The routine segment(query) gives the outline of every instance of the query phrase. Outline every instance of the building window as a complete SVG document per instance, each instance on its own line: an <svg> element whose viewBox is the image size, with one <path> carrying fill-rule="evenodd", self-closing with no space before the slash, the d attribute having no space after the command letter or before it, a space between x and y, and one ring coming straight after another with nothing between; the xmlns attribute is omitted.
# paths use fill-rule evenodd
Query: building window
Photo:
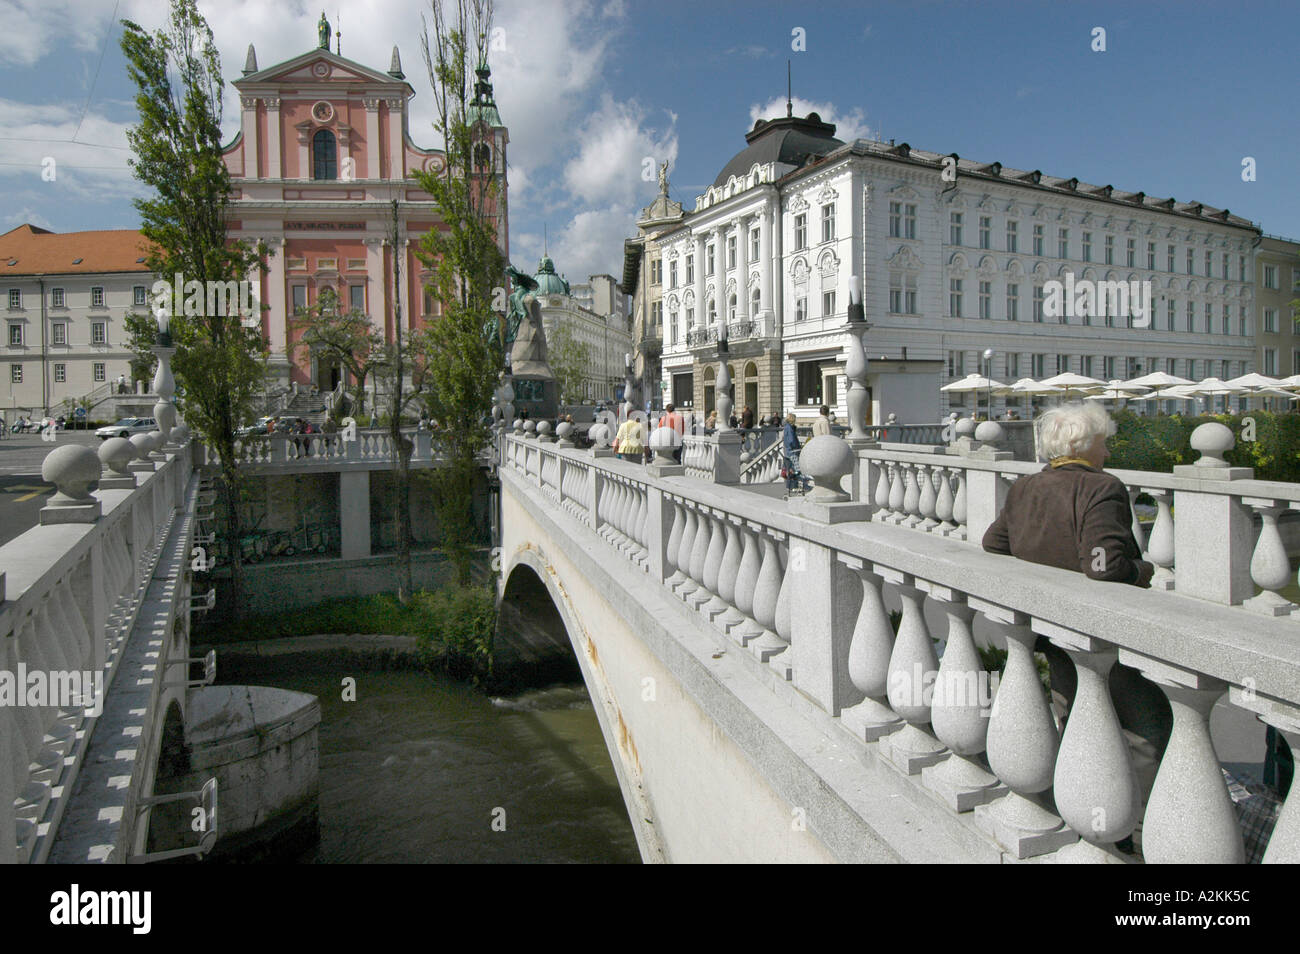
<svg viewBox="0 0 1300 954"><path fill-rule="evenodd" d="M1045 361L1045 355L1040 353L1032 355L1031 364L1032 370L1031 375L1036 378L1041 378L1045 377L1044 371Z"/></svg>
<svg viewBox="0 0 1300 954"><path fill-rule="evenodd" d="M1247 311L1245 307L1241 307L1239 310L1239 336L1246 337L1248 333L1247 320Z"/></svg>
<svg viewBox="0 0 1300 954"><path fill-rule="evenodd" d="M1186 304L1185 316L1186 318L1186 330L1189 332L1194 332L1194 302L1190 300Z"/></svg>
<svg viewBox="0 0 1300 954"><path fill-rule="evenodd" d="M1204 254L1205 273L1206 277L1212 277L1212 269L1213 253L1207 250Z"/></svg>
<svg viewBox="0 0 1300 954"><path fill-rule="evenodd" d="M1172 274L1175 270L1175 246L1171 244L1167 248L1167 271Z"/></svg>
<svg viewBox="0 0 1300 954"><path fill-rule="evenodd" d="M52 307L59 308L65 307L65 289L61 288L52 288Z"/></svg>
<svg viewBox="0 0 1300 954"><path fill-rule="evenodd" d="M982 249L991 249L991 216L979 216L979 247Z"/></svg>
<svg viewBox="0 0 1300 954"><path fill-rule="evenodd" d="M1266 289L1274 290L1278 289L1278 268L1274 265L1265 265L1263 269L1263 275L1264 279L1263 284ZM13 305L13 298L14 292L12 289L10 293L11 299L11 308L17 307Z"/></svg>
<svg viewBox="0 0 1300 954"><path fill-rule="evenodd" d="M13 322L9 324L9 346L23 346L23 325L17 322Z"/></svg>
<svg viewBox="0 0 1300 954"><path fill-rule="evenodd" d="M816 361L797 362L796 368L797 391L796 400L799 405L822 405L822 389L823 377L820 363Z"/></svg>
<svg viewBox="0 0 1300 954"><path fill-rule="evenodd" d="M106 365L102 362L96 362L92 364L93 370L93 380L96 382L104 382L106 379Z"/></svg>
<svg viewBox="0 0 1300 954"><path fill-rule="evenodd" d="M948 351L948 374L949 378L959 378L964 376L964 351Z"/></svg>
<svg viewBox="0 0 1300 954"><path fill-rule="evenodd" d="M902 237L902 203L898 202L889 202L889 237L896 238Z"/></svg>
<svg viewBox="0 0 1300 954"><path fill-rule="evenodd" d="M1135 240L1131 238L1126 240L1126 265L1131 268L1135 266Z"/></svg>
<svg viewBox="0 0 1300 954"><path fill-rule="evenodd" d="M1147 268L1150 270L1155 270L1156 266L1156 244L1153 242L1148 242L1147 247Z"/></svg>
<svg viewBox="0 0 1300 954"><path fill-rule="evenodd" d="M1185 264L1186 262L1186 273L1190 275L1194 274L1194 250L1189 247L1186 251Z"/></svg>
<svg viewBox="0 0 1300 954"><path fill-rule="evenodd" d="M1014 221L1008 221L1006 224L1006 251L1013 253L1018 252L1018 223Z"/></svg>
<svg viewBox="0 0 1300 954"><path fill-rule="evenodd" d="M1246 282L1246 257L1242 254L1239 258L1239 276L1238 280L1242 282Z"/></svg>
<svg viewBox="0 0 1300 954"><path fill-rule="evenodd" d="M991 282L981 280L978 284L978 316L982 319L991 319Z"/></svg>
<svg viewBox="0 0 1300 954"><path fill-rule="evenodd" d="M727 250L728 268L733 269L736 267L736 240L735 236L729 236L727 240Z"/></svg>
<svg viewBox="0 0 1300 954"><path fill-rule="evenodd" d="M300 313L306 310L307 306L307 287L304 285L296 285L292 287L292 306L295 313Z"/></svg>
<svg viewBox="0 0 1300 954"><path fill-rule="evenodd" d="M1228 253L1224 252L1222 255L1221 263L1222 267L1222 276L1226 281L1229 277L1230 269L1229 261L1230 263L1230 257Z"/></svg>
<svg viewBox="0 0 1300 954"><path fill-rule="evenodd" d="M1300 349L1293 349L1292 374L1300 374Z"/></svg>
<svg viewBox="0 0 1300 954"><path fill-rule="evenodd" d="M823 292L823 317L830 317L836 313L836 293L832 291Z"/></svg>
<svg viewBox="0 0 1300 954"><path fill-rule="evenodd" d="M669 261L669 288L677 288L677 264L676 260Z"/></svg>
<svg viewBox="0 0 1300 954"><path fill-rule="evenodd" d="M104 293L104 288L101 286L94 286L91 290L91 303L92 307L103 307L105 302Z"/></svg>
<svg viewBox="0 0 1300 954"><path fill-rule="evenodd" d="M759 229L752 229L750 233L750 252L751 250L750 261L757 262L760 258L760 233Z"/></svg>
<svg viewBox="0 0 1300 954"><path fill-rule="evenodd" d="M795 216L794 233L794 246L795 250L800 250L807 247L807 242L806 213Z"/></svg>
<svg viewBox="0 0 1300 954"><path fill-rule="evenodd" d="M962 245L962 223L963 213L957 212L950 212L950 245L958 246Z"/></svg>
<svg viewBox="0 0 1300 954"><path fill-rule="evenodd" d="M705 251L706 257L705 263L706 267L706 277L715 275L715 247L711 244L707 246Z"/></svg>
<svg viewBox="0 0 1300 954"><path fill-rule="evenodd" d="M18 310L22 308L22 293L21 289L9 289L9 302L8 306L10 310Z"/></svg>
<svg viewBox="0 0 1300 954"><path fill-rule="evenodd" d="M349 285L348 291L349 293L349 306L352 311L357 312L364 313L366 308L365 303L365 286L360 284ZM425 314L432 314L432 308L426 307ZM427 304L432 305L431 299Z"/></svg>
<svg viewBox="0 0 1300 954"><path fill-rule="evenodd" d="M1104 239L1104 263L1107 265L1114 265L1114 236L1110 235L1106 235Z"/></svg>
<svg viewBox="0 0 1300 954"><path fill-rule="evenodd" d="M63 363L56 363L53 365L54 373L54 379L55 383L66 383L66 365Z"/></svg>
<svg viewBox="0 0 1300 954"><path fill-rule="evenodd" d="M1043 322L1044 310L1044 290L1042 286L1035 286L1033 290L1032 305L1033 312L1032 315L1033 321L1039 323Z"/></svg>
<svg viewBox="0 0 1300 954"><path fill-rule="evenodd" d="M11 374L11 384L23 384L23 364L10 364Z"/></svg>
<svg viewBox="0 0 1300 954"><path fill-rule="evenodd" d="M1116 378L1116 360L1115 356L1106 356L1103 361L1104 375L1105 379L1111 380Z"/></svg>
<svg viewBox="0 0 1300 954"><path fill-rule="evenodd" d="M678 342L678 317L676 312L669 312L670 345L676 346Z"/></svg>
<svg viewBox="0 0 1300 954"><path fill-rule="evenodd" d="M1205 317L1204 329L1207 334L1212 333L1212 303L1206 302L1204 305L1204 319Z"/></svg>
<svg viewBox="0 0 1300 954"><path fill-rule="evenodd" d="M827 242L835 240L836 236L835 219L835 205L831 203L822 206L822 241Z"/></svg>
<svg viewBox="0 0 1300 954"><path fill-rule="evenodd" d="M313 180L337 180L337 145L333 133L326 129L320 129L314 135L312 140Z"/></svg>
<svg viewBox="0 0 1300 954"><path fill-rule="evenodd" d="M1167 301L1167 328L1170 332L1175 330L1176 310L1176 301L1172 298Z"/></svg>
<svg viewBox="0 0 1300 954"><path fill-rule="evenodd" d="M1094 356L1090 355L1082 356L1081 375L1091 377L1093 374L1094 360Z"/></svg>
<svg viewBox="0 0 1300 954"><path fill-rule="evenodd" d="M106 344L106 322L91 322L92 338L92 345L102 345Z"/></svg>
<svg viewBox="0 0 1300 954"><path fill-rule="evenodd" d="M138 306L146 305L146 290L145 286L133 286L133 305Z"/></svg>
<svg viewBox="0 0 1300 954"><path fill-rule="evenodd" d="M57 322L52 324L52 343L55 345L67 345L66 323L62 322Z"/></svg>
<svg viewBox="0 0 1300 954"><path fill-rule="evenodd" d="M1221 323L1222 334L1226 336L1230 334L1230 307L1227 303L1222 306Z"/></svg>
<svg viewBox="0 0 1300 954"><path fill-rule="evenodd" d="M1008 356L1008 373L1011 378L1019 378L1020 374L1020 354L1017 352L1011 352Z"/></svg>
<svg viewBox="0 0 1300 954"><path fill-rule="evenodd" d="M1068 229L1062 228L1058 230L1058 258L1065 259L1069 259L1069 233Z"/></svg>
<svg viewBox="0 0 1300 954"><path fill-rule="evenodd" d="M733 294L729 297L728 308L728 322L734 322L736 318L737 295Z"/></svg>
<svg viewBox="0 0 1300 954"><path fill-rule="evenodd" d="M1018 284L1008 284L1007 289L1007 319L1011 321L1018 321L1018 311L1019 289Z"/></svg>
<svg viewBox="0 0 1300 954"><path fill-rule="evenodd" d="M694 317L695 313L693 308L686 308L686 327L688 331L694 327L695 322Z"/></svg>
<svg viewBox="0 0 1300 954"><path fill-rule="evenodd" d="M1269 376L1273 376L1277 374L1277 350L1274 348L1267 348L1263 349L1264 367L1263 374Z"/></svg>
<svg viewBox="0 0 1300 954"><path fill-rule="evenodd" d="M902 278L900 273L895 272L890 274L889 301L889 312L895 314L902 313Z"/></svg>
<svg viewBox="0 0 1300 954"><path fill-rule="evenodd" d="M1044 226L1036 223L1033 227L1033 255L1041 257L1044 253Z"/></svg>
<svg viewBox="0 0 1300 954"><path fill-rule="evenodd" d="M685 261L685 281L688 286L694 282L694 255L687 255Z"/></svg>
<svg viewBox="0 0 1300 954"><path fill-rule="evenodd" d="M950 317L962 317L963 280L959 279L950 279Z"/></svg>
<svg viewBox="0 0 1300 954"><path fill-rule="evenodd" d="M1087 262L1092 262L1092 233L1085 231L1082 236L1082 261Z"/></svg>
<svg viewBox="0 0 1300 954"><path fill-rule="evenodd" d="M1069 355L1059 354L1056 357L1056 375L1070 372L1070 359Z"/></svg>
<svg viewBox="0 0 1300 954"><path fill-rule="evenodd" d="M807 315L807 300L805 296L801 296L796 299L796 321L801 321L805 319Z"/></svg>

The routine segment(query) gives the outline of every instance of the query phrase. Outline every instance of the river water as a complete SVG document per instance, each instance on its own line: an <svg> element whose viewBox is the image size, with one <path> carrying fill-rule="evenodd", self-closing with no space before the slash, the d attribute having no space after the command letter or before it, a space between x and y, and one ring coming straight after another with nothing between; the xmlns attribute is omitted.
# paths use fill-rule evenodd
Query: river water
<svg viewBox="0 0 1300 954"><path fill-rule="evenodd" d="M582 684L559 685L498 698L454 680L414 671L358 671L326 654L254 657L240 656L225 667L221 682L264 685L314 694L321 700L319 844L295 861L325 863L567 862L636 863L641 858L592 704ZM343 701L343 677L356 679L355 701Z"/></svg>

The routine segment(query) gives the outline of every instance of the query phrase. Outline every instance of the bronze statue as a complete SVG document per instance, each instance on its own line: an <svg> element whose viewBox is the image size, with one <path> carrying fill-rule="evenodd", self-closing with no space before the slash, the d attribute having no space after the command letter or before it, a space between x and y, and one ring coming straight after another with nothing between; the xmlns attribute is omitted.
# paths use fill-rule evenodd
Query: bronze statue
<svg viewBox="0 0 1300 954"><path fill-rule="evenodd" d="M328 50L331 33L331 28L329 23L326 18L325 14L323 10L318 25L318 48Z"/></svg>
<svg viewBox="0 0 1300 954"><path fill-rule="evenodd" d="M505 331L504 350L509 353L518 333L521 324L528 316L528 308L524 301L525 296L539 287L538 283L530 276L518 270L513 265L508 264L506 270L514 286L514 290L509 297Z"/></svg>

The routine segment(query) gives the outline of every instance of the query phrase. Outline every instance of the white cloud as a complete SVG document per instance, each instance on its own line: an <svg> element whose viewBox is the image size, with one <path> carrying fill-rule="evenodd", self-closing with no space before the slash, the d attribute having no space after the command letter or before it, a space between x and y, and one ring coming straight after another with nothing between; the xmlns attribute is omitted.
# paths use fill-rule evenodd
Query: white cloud
<svg viewBox="0 0 1300 954"><path fill-rule="evenodd" d="M598 108L590 114L578 133L581 146L578 154L565 167L564 182L574 195L590 204L618 203L625 204L652 197L657 189L657 169L666 159L671 169L676 163L678 144L675 128L671 126L661 134L645 127L645 110L635 103L618 102L605 93Z"/></svg>
<svg viewBox="0 0 1300 954"><path fill-rule="evenodd" d="M795 96L792 101L794 116L806 116L811 112L817 112L822 120L837 125L836 137L846 142L861 138L870 138L871 130L867 123L863 109L859 106L847 112L841 112L833 103L814 101ZM782 97L776 97L764 105L750 105L750 129L758 119L772 119L786 116L786 100Z"/></svg>
<svg viewBox="0 0 1300 954"><path fill-rule="evenodd" d="M4 130L4 159L0 163L0 177L10 189L28 184L49 202L103 202L141 194L143 189L134 181L127 162L126 122L117 122L91 110L80 120L82 106L68 103L36 104L0 99L0 129ZM70 142L76 131L78 142Z"/></svg>
<svg viewBox="0 0 1300 954"><path fill-rule="evenodd" d="M6 0L3 12L3 28L0 32L0 65L33 66L50 53L68 46L79 52L98 52L103 46L114 4L105 0Z"/></svg>
<svg viewBox="0 0 1300 954"><path fill-rule="evenodd" d="M602 9L601 14L602 18L617 19L621 19L625 17L627 12L626 0L609 0Z"/></svg>
<svg viewBox="0 0 1300 954"><path fill-rule="evenodd" d="M585 281L590 274L613 274L616 279L621 279L623 243L626 238L636 234L635 223L635 212L627 207L615 206L579 212L557 235L553 230L550 237L550 253L558 269L564 272L571 283Z"/></svg>

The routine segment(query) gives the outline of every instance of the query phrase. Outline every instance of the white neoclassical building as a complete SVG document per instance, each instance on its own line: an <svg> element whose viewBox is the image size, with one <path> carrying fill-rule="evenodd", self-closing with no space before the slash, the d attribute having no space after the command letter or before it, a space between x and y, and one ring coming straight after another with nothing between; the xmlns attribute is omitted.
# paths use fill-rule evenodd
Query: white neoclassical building
<svg viewBox="0 0 1300 954"><path fill-rule="evenodd" d="M588 360L583 370L578 399L581 403L616 400L621 392L625 373L624 359L633 350L627 298L613 277L608 275L592 275L587 282L573 285L556 272L552 259L544 254L534 277L539 286L535 292L541 307L543 326L549 344L554 341L556 330L561 327L578 343L586 346Z"/></svg>
<svg viewBox="0 0 1300 954"><path fill-rule="evenodd" d="M903 421L936 420L952 407L970 409L973 397L939 393L939 384L990 366L993 377L1008 381L1071 371L1106 380L1160 370L1194 379L1212 375L1227 378L1255 369L1254 258L1261 231L1252 223L1223 209L1102 186L876 141L842 142L815 114L757 122L747 142L677 227L657 237L663 280L665 397L691 395L709 409L718 360L717 338L721 320L728 322L728 354L737 407L757 401L756 414L792 409L808 417L824 402L847 414L843 368L851 280L860 278L870 330L866 336L872 421L894 412ZM1053 314L1052 282L1071 288L1086 282L1150 282L1150 315Z"/></svg>

